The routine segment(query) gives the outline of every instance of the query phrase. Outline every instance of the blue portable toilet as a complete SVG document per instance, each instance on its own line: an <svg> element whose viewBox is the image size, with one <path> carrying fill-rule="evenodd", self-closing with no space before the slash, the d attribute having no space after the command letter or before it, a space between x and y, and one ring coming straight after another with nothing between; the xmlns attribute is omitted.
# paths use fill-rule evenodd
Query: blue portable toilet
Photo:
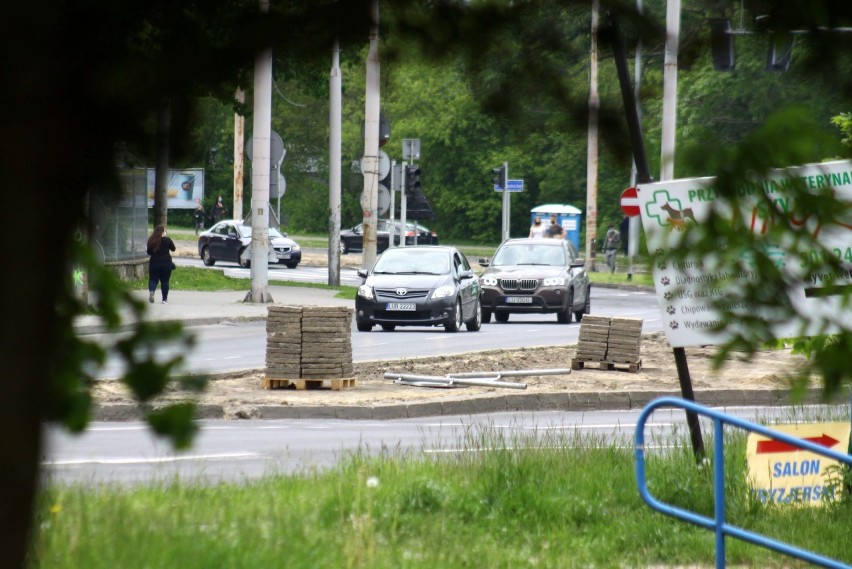
<svg viewBox="0 0 852 569"><path fill-rule="evenodd" d="M573 206L565 204L546 204L535 207L531 210L530 225L538 215L546 227L550 225L550 219L551 215L556 215L558 223L560 223L565 232L566 238L574 244L578 251L580 250L581 210Z"/></svg>

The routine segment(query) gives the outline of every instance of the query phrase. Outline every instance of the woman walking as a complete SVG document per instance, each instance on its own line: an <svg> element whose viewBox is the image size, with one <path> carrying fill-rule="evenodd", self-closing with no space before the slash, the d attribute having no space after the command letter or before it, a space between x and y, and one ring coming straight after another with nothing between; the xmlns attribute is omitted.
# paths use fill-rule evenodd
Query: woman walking
<svg viewBox="0 0 852 569"><path fill-rule="evenodd" d="M149 302L153 304L155 292L159 282L161 286L162 303L166 304L168 300L170 274L174 267L170 253L176 250L174 242L167 236L164 226L156 226L147 242L147 253L150 257L149 264Z"/></svg>

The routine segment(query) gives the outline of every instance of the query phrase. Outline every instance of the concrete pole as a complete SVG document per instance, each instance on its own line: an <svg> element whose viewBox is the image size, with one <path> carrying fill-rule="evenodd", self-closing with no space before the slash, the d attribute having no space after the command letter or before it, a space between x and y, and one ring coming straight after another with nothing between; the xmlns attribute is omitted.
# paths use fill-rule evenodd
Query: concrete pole
<svg viewBox="0 0 852 569"><path fill-rule="evenodd" d="M170 151L170 139L171 109L169 101L163 101L157 115L157 153L155 173L155 190L153 210L153 226L167 225L168 191Z"/></svg>
<svg viewBox="0 0 852 569"><path fill-rule="evenodd" d="M664 82L661 145L661 168L660 181L666 181L674 179L675 134L676 129L677 87L678 74L677 67L681 5L680 0L667 0L666 27L667 31L666 38L664 60Z"/></svg>
<svg viewBox="0 0 852 569"><path fill-rule="evenodd" d="M374 264L377 254L377 224L379 169L379 161L378 156L379 146L380 94L380 62L378 48L378 36L379 4L378 0L372 0L371 7L373 23L370 34L370 45L366 68L365 121L365 148L363 160L364 186L361 203L363 211L363 247L362 268L369 269Z"/></svg>
<svg viewBox="0 0 852 569"><path fill-rule="evenodd" d="M273 301L268 290L269 218L268 210L270 189L271 113L272 78L272 48L265 48L258 52L255 59L253 136L252 145L252 186L251 209L252 236L251 249L251 289L246 297L246 302L265 303ZM260 10L262 14L268 13L269 0L260 0Z"/></svg>
<svg viewBox="0 0 852 569"><path fill-rule="evenodd" d="M597 44L599 25L599 0L593 0L592 5L590 73L589 117L587 148L587 193L586 216L586 268L591 271L595 270L596 241L597 225L597 190L598 182L597 178L598 168L598 114L599 104L598 81L598 49Z"/></svg>
<svg viewBox="0 0 852 569"><path fill-rule="evenodd" d="M629 218L628 225L628 266L627 281L632 280L634 258L638 253L638 248L640 233L640 217L634 216ZM634 99L636 102L636 111L638 117L641 123L641 108L639 104L642 73L642 44L640 39L637 43L634 67ZM637 168L634 160L631 171L630 187L636 187L637 183ZM643 13L643 7L642 0L636 0L637 11L641 16Z"/></svg>
<svg viewBox="0 0 852 569"><path fill-rule="evenodd" d="M508 240L511 235L510 225L511 223L511 208L510 193L508 190L508 180L509 176L508 169L508 162L503 162L504 182L502 201L503 209L502 232L502 241Z"/></svg>
<svg viewBox="0 0 852 569"><path fill-rule="evenodd" d="M342 114L342 78L339 63L339 41L335 40L332 52L333 58L330 76L329 135L329 230L328 253L328 284L335 286L340 285L340 254L341 200Z"/></svg>
<svg viewBox="0 0 852 569"><path fill-rule="evenodd" d="M245 117L235 112L234 119L234 167L233 190L233 215L234 219L243 219L244 166L245 162ZM235 94L235 100L242 105L245 101L245 92L239 87Z"/></svg>

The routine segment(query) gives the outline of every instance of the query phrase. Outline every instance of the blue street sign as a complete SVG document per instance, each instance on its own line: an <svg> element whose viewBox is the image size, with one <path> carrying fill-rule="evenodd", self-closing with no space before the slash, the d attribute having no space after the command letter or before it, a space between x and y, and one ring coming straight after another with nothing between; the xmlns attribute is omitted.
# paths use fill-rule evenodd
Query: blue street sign
<svg viewBox="0 0 852 569"><path fill-rule="evenodd" d="M512 192L523 192L523 180L513 180L509 179L511 180L507 180L507 187L505 191ZM500 192L504 191L504 189L502 186L496 184L493 186L495 191Z"/></svg>

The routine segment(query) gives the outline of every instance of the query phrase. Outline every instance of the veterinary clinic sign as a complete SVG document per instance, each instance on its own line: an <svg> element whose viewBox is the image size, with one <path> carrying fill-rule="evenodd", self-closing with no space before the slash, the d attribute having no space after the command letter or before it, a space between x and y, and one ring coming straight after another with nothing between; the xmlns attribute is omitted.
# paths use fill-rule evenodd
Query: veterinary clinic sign
<svg viewBox="0 0 852 569"><path fill-rule="evenodd" d="M852 291L852 217L833 224L823 224L819 219L798 214L799 209L789 188L800 183L816 192L830 190L838 200L852 203L852 161L838 161L773 171L764 179L747 184L738 190L744 204L736 211L725 210L721 202L717 203L713 178L682 179L638 186L640 213L650 252L681 251L688 246L683 237L689 224L704 224L715 204L722 216L738 223L758 237L764 235L777 218L778 210L789 214L791 223L799 229L808 232L845 266L839 273L813 275L806 279L802 256L826 254L820 251L792 253L781 243L762 242L763 250L790 282L800 284L790 291L790 300L799 313L813 316L815 324L804 330L801 322L780 322L770 314L760 313L742 299L740 293L747 285L759 287L754 260L744 251L737 266L720 266L711 258L690 257L666 264L661 261L653 267L654 282L669 343L674 347L720 344L737 331L736 323L729 323L722 332L713 331L722 321L717 306L740 313L758 314L770 322L777 337L794 337L829 332L852 320L852 307L843 305L842 296Z"/></svg>
<svg viewBox="0 0 852 569"><path fill-rule="evenodd" d="M749 433L746 449L749 481L752 494L759 501L765 503L815 505L838 499L843 491L841 465L838 461L756 433ZM841 453L849 448L850 426L848 422L833 422L835 423L782 425L772 426L773 430L799 438Z"/></svg>

